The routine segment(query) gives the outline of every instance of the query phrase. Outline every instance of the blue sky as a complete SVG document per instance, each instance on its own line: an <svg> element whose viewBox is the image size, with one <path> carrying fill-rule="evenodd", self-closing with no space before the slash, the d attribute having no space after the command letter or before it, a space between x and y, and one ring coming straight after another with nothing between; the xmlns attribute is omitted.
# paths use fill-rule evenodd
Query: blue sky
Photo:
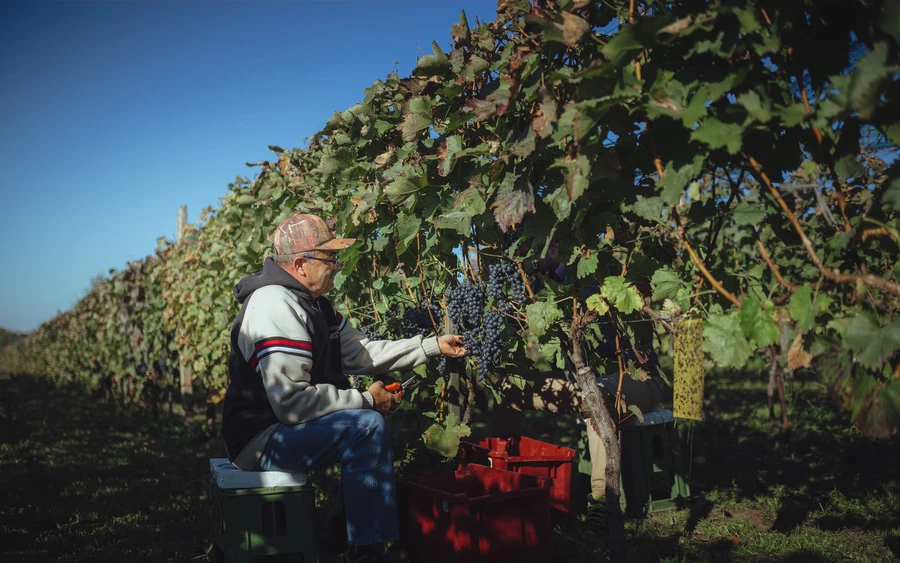
<svg viewBox="0 0 900 563"><path fill-rule="evenodd" d="M216 206L236 176L254 174L243 164L270 158L269 145L294 147L321 129L334 111L343 111L362 99L364 89L396 68L403 77L409 75L419 55L430 53L432 39L449 51L450 28L464 8L473 27L475 20L494 21L495 1L427 0L232 2L63 2L6 0L0 4L0 255L0 327L26 332L74 305L86 292L92 279L152 253L160 236L174 239L178 206L188 205L188 222L196 222L203 207Z"/></svg>

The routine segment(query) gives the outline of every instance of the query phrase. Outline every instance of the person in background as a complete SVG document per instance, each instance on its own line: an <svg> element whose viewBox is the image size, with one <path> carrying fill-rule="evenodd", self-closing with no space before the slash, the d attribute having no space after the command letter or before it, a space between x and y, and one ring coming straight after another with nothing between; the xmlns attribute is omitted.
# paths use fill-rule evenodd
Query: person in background
<svg viewBox="0 0 900 563"><path fill-rule="evenodd" d="M590 413L582 410L581 394L572 376L565 370L553 370L528 377L534 384L521 389L506 380L499 382L504 398L495 408L492 414L493 436L523 435L522 410L530 410L569 413L582 417L587 424L588 449L591 462L590 492L587 500L588 510L585 525L587 531L600 532L606 528L605 490L606 451L601 438L590 422ZM637 406L644 414L661 408L665 386L657 368L658 358L650 343L643 346L631 344L622 334L620 339L624 363L630 361L646 374L639 381L626 374L622 381L622 391L626 404ZM534 269L556 283L566 284L566 265L559 263L557 242L552 242L544 256L535 261ZM616 359L615 327L610 322L600 322L602 341L587 353L611 360ZM619 373L612 373L596 377L597 384L608 397L614 398L618 389Z"/></svg>
<svg viewBox="0 0 900 563"><path fill-rule="evenodd" d="M323 219L314 215L296 214L279 225L274 234L275 256L265 258L261 272L243 278L233 289L241 308L232 325L229 365L230 383L225 395L222 428L227 458L242 471L306 471L341 463L342 492L346 508L347 551L342 555L343 562L376 562L386 543L400 537L391 446L385 418L401 401L378 380L363 392L353 388L346 374L376 374L413 368L437 356L462 357L465 352L460 335L395 340L369 340L336 311L324 294L333 289L335 274L342 268L336 252L351 246L356 239L336 238Z"/></svg>

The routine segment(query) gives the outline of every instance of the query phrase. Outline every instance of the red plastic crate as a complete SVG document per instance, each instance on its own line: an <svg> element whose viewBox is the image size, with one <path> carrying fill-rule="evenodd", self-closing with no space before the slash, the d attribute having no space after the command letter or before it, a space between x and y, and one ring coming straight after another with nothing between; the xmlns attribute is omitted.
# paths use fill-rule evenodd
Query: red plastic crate
<svg viewBox="0 0 900 563"><path fill-rule="evenodd" d="M536 440L522 436L514 436L506 438L487 438L476 443L468 442L461 442L461 454L467 462L487 465L494 468L551 479L550 500L554 519L558 521L566 518L570 512L571 502L572 479L576 450Z"/></svg>
<svg viewBox="0 0 900 563"><path fill-rule="evenodd" d="M547 562L550 558L550 530L549 481L543 478L469 464L451 472L400 479L397 484L403 542L412 563L459 563L463 562L500 563Z"/></svg>

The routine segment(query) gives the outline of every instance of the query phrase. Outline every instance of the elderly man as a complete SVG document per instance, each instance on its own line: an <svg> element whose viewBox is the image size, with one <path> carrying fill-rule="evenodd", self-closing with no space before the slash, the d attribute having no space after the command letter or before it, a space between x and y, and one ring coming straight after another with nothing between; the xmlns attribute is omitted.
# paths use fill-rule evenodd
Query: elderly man
<svg viewBox="0 0 900 563"><path fill-rule="evenodd" d="M461 357L464 353L461 336L417 337L394 341L370 341L337 312L324 294L334 288L334 277L341 267L335 253L355 243L355 239L335 238L325 221L315 215L296 214L282 223L274 234L275 257L266 258L261 272L242 279L233 290L242 307L232 326L229 366L230 382L225 398L222 428L228 459L241 470L310 470L340 462L343 494L346 505L348 549L342 560L357 562L375 561L384 548L382 543L399 538L395 485L390 441L384 416L400 403L398 395L386 391L382 382L375 382L364 393L353 388L345 374L376 374L412 368L436 356Z"/></svg>

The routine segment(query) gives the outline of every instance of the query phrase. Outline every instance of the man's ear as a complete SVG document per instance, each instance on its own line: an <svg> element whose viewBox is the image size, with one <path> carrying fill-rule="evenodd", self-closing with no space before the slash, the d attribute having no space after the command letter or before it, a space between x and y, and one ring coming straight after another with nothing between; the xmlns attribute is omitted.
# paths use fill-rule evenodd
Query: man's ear
<svg viewBox="0 0 900 563"><path fill-rule="evenodd" d="M306 261L302 256L298 256L294 258L292 265L296 271L303 274L305 277L305 267Z"/></svg>

